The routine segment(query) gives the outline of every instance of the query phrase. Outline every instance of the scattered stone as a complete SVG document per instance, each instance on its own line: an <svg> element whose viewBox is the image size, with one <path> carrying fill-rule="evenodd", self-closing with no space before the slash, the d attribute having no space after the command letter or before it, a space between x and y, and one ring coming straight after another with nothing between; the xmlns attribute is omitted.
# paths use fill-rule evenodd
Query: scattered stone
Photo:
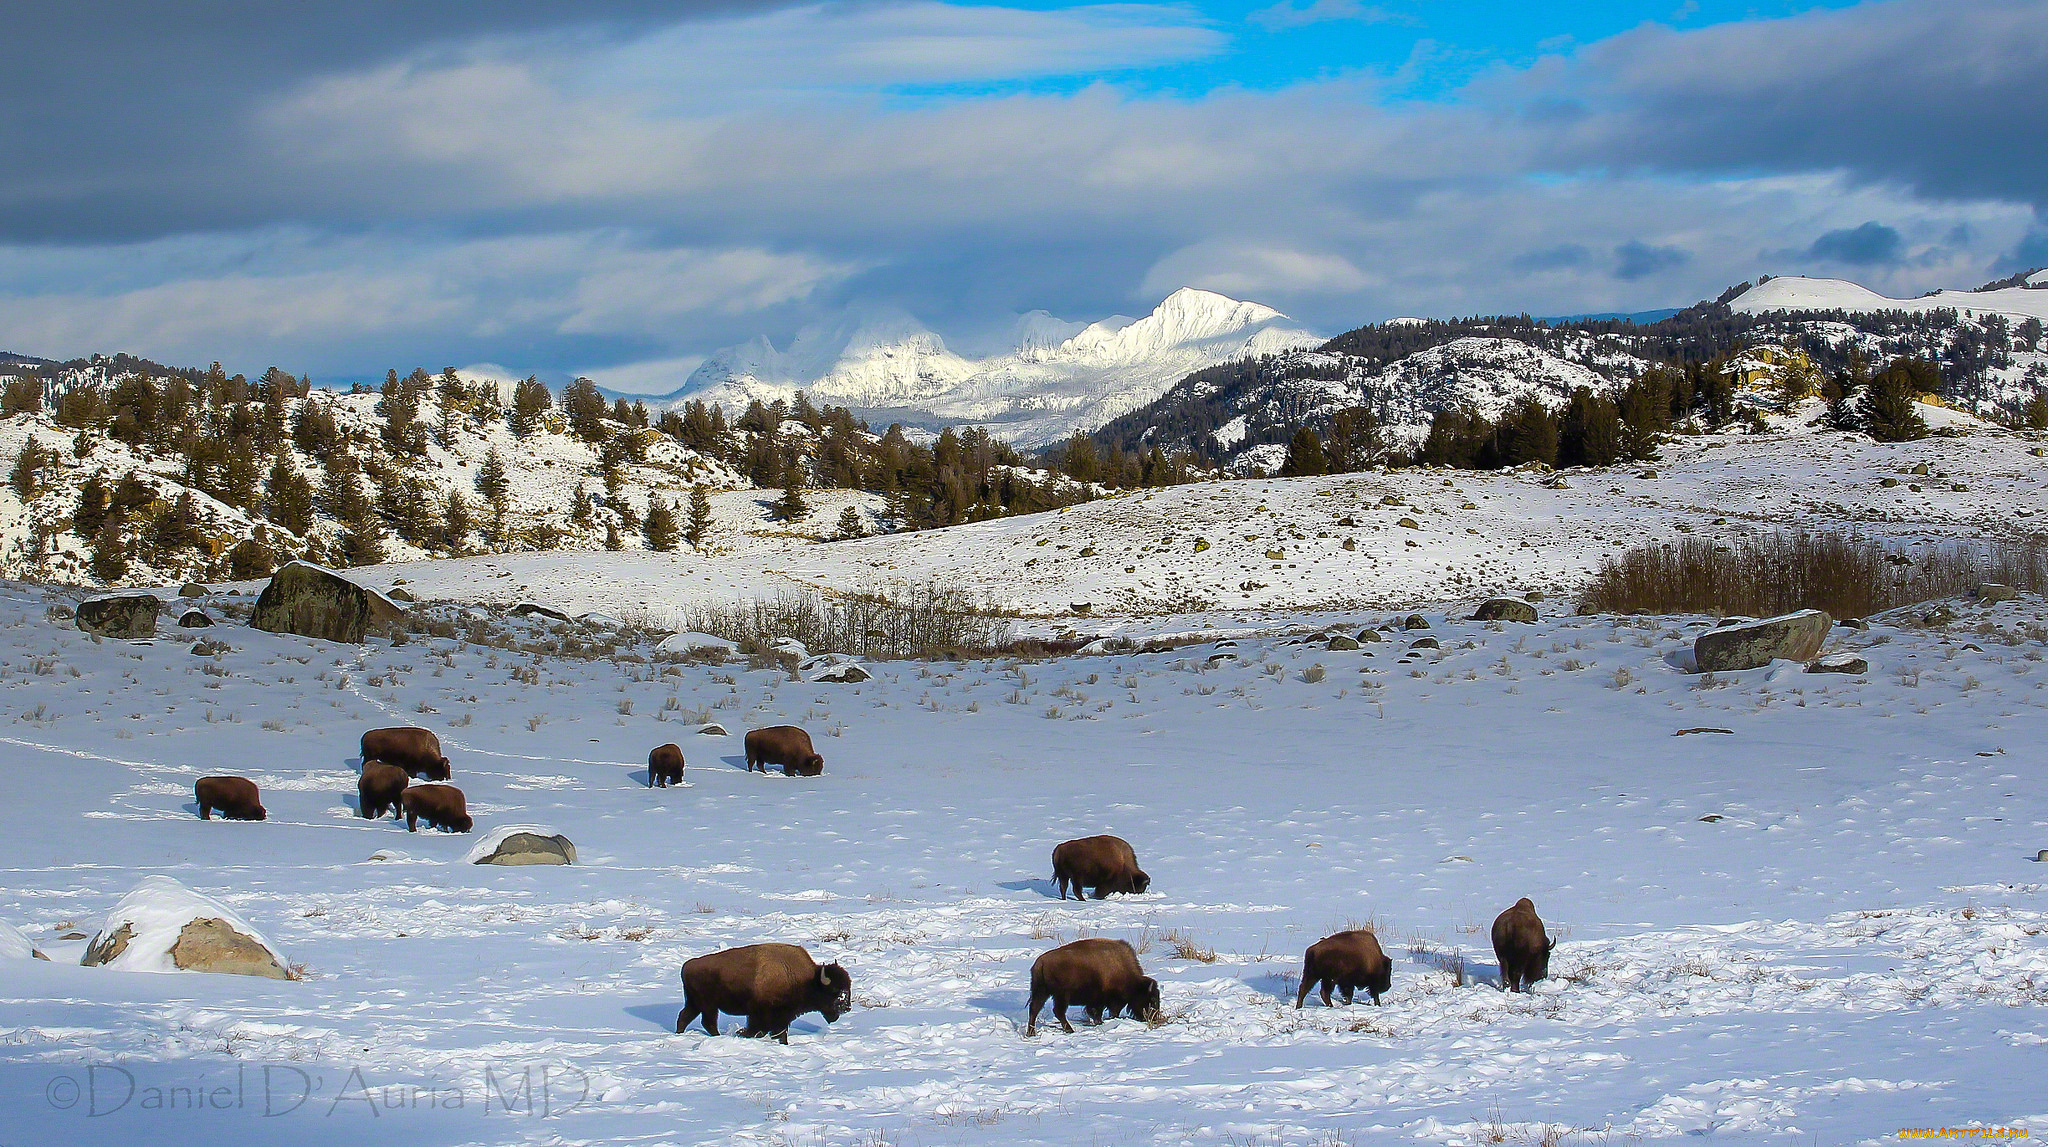
<svg viewBox="0 0 2048 1147"><path fill-rule="evenodd" d="M380 849L373 853L367 858L367 862L389 863L407 861L411 859L407 853L396 849Z"/></svg>
<svg viewBox="0 0 2048 1147"><path fill-rule="evenodd" d="M1901 484L1897 478L1887 476L1879 480L1880 487L1887 488L1894 488Z"/></svg>
<svg viewBox="0 0 2048 1147"><path fill-rule="evenodd" d="M1919 462L1909 469L1909 473L1916 476L1926 476L1930 474L1930 468L1928 463L1924 462Z"/></svg>
<svg viewBox="0 0 2048 1147"><path fill-rule="evenodd" d="M1954 612L1947 604L1943 604L1921 615L1920 620L1922 625L1930 627L1944 626L1952 623L1957 619Z"/></svg>
<svg viewBox="0 0 2048 1147"><path fill-rule="evenodd" d="M1717 823L1726 818L1721 814L1708 814L1698 818L1699 822L1710 823Z"/></svg>
<svg viewBox="0 0 2048 1147"><path fill-rule="evenodd" d="M1471 619L1477 621L1500 621L1533 624L1538 620L1537 610L1526 601L1510 598L1495 598L1482 603Z"/></svg>
<svg viewBox="0 0 2048 1147"><path fill-rule="evenodd" d="M1411 529L1421 529L1419 524L1413 517L1403 517L1396 522L1397 527Z"/></svg>
<svg viewBox="0 0 2048 1147"><path fill-rule="evenodd" d="M1355 639L1361 643L1378 642L1386 640L1384 636L1379 630L1367 628L1358 632Z"/></svg>
<svg viewBox="0 0 2048 1147"><path fill-rule="evenodd" d="M50 605L46 611L46 616L51 620L60 622L73 620L76 615L75 610L69 605L60 602Z"/></svg>
<svg viewBox="0 0 2048 1147"><path fill-rule="evenodd" d="M187 582L180 589L177 595L182 598L194 598L206 596L210 591L205 585L195 582Z"/></svg>
<svg viewBox="0 0 2048 1147"><path fill-rule="evenodd" d="M183 628L206 628L215 625L214 621L203 611L197 609L188 610L180 616L178 624Z"/></svg>
<svg viewBox="0 0 2048 1147"><path fill-rule="evenodd" d="M1078 603L1070 603L1069 608L1072 613L1079 615L1087 615L1092 613L1092 602L1080 602Z"/></svg>
<svg viewBox="0 0 2048 1147"><path fill-rule="evenodd" d="M1846 618L1838 621L1837 625L1857 631L1866 631L1870 628L1868 622L1858 618Z"/></svg>
<svg viewBox="0 0 2048 1147"><path fill-rule="evenodd" d="M1698 734L1720 734L1733 735L1733 730L1724 728L1712 727L1693 727L1680 729L1674 732L1673 736L1680 736Z"/></svg>
<svg viewBox="0 0 2048 1147"><path fill-rule="evenodd" d="M872 676L857 663L847 662L830 667L812 675L809 680L815 683L858 683L870 680Z"/></svg>
<svg viewBox="0 0 2048 1147"><path fill-rule="evenodd" d="M1653 469L1648 469L1637 474L1638 479L1653 480L1659 477L1659 472Z"/></svg>
<svg viewBox="0 0 2048 1147"><path fill-rule="evenodd" d="M1276 548L1265 551L1265 556L1268 560L1275 561L1282 561L1285 557L1285 553L1284 549Z"/></svg>
<svg viewBox="0 0 2048 1147"><path fill-rule="evenodd" d="M572 620L566 612L531 601L524 601L513 606L510 612L517 616L527 617L538 616L554 620L566 622Z"/></svg>
<svg viewBox="0 0 2048 1147"><path fill-rule="evenodd" d="M204 638L191 647L191 654L197 656L216 656L228 652L231 647L225 643L211 638Z"/></svg>
<svg viewBox="0 0 2048 1147"><path fill-rule="evenodd" d="M1411 643L1408 648L1412 650L1421 649L1440 649L1440 643L1435 637L1422 637Z"/></svg>
<svg viewBox="0 0 2048 1147"><path fill-rule="evenodd" d="M1091 545L1086 545L1077 554L1078 557L1085 558L1097 556L1097 550Z"/></svg>
<svg viewBox="0 0 2048 1147"><path fill-rule="evenodd" d="M657 657L678 658L686 656L713 653L729 654L735 649L734 644L728 640L704 633L692 631L670 635L657 644L654 652Z"/></svg>
<svg viewBox="0 0 2048 1147"><path fill-rule="evenodd" d="M408 603L416 602L416 598L410 591L403 588L393 588L387 596L396 601Z"/></svg>
<svg viewBox="0 0 2048 1147"><path fill-rule="evenodd" d="M1567 489L1571 488L1569 483L1562 477L1556 477L1544 483L1544 486L1551 489Z"/></svg>
<svg viewBox="0 0 2048 1147"><path fill-rule="evenodd" d="M2038 852L2035 858L2036 862L2048 862L2048 849L2043 849Z"/></svg>
<svg viewBox="0 0 2048 1147"><path fill-rule="evenodd" d="M1227 662L1233 661L1237 659L1236 655L1228 652L1219 652L1211 655L1206 659L1206 664L1213 666Z"/></svg>
<svg viewBox="0 0 2048 1147"><path fill-rule="evenodd" d="M166 876L152 874L117 904L97 934L89 942L81 964L88 967L104 966L122 970L154 972L191 971L246 975L277 979L291 979L287 963L274 947L232 910Z"/></svg>
<svg viewBox="0 0 2048 1147"><path fill-rule="evenodd" d="M728 731L720 724L708 722L697 729L697 735L724 736L729 735Z"/></svg>
<svg viewBox="0 0 2048 1147"><path fill-rule="evenodd" d="M1356 539L1347 537L1342 541L1342 548L1347 551L1355 551L1357 547Z"/></svg>
<svg viewBox="0 0 2048 1147"><path fill-rule="evenodd" d="M403 609L387 598L324 567L295 560L278 569L262 591L249 621L252 628L334 642L361 643L370 626L403 617Z"/></svg>
<svg viewBox="0 0 2048 1147"><path fill-rule="evenodd" d="M1333 651L1340 651L1355 650L1360 648L1360 642L1352 637L1340 634L1329 636L1326 644L1327 648Z"/></svg>
<svg viewBox="0 0 2048 1147"><path fill-rule="evenodd" d="M1975 586L1975 595L1980 602L1992 604L2013 600L2018 597L2018 593L2011 587L2000 583L1986 582Z"/></svg>
<svg viewBox="0 0 2048 1147"><path fill-rule="evenodd" d="M1533 590L1523 594L1523 600L1533 603L1539 603L1545 600L1546 596L1543 592Z"/></svg>
<svg viewBox="0 0 2048 1147"><path fill-rule="evenodd" d="M1430 623L1419 612L1407 616L1402 624L1406 630L1418 630L1431 628Z"/></svg>
<svg viewBox="0 0 2048 1147"><path fill-rule="evenodd" d="M1206 551L1212 547L1206 539L1198 537L1194 540L1193 553L1201 553Z"/></svg>
<svg viewBox="0 0 2048 1147"><path fill-rule="evenodd" d="M84 600L76 608L75 622L79 629L103 637L141 639L154 637L157 615L162 603L154 594L131 592L105 595Z"/></svg>
<svg viewBox="0 0 2048 1147"><path fill-rule="evenodd" d="M1700 672L1729 672L1760 668L1780 659L1803 662L1812 661L1819 653L1833 622L1828 615L1820 610L1803 610L1777 617L1718 627L1698 636L1694 645L1695 665Z"/></svg>
<svg viewBox="0 0 2048 1147"><path fill-rule="evenodd" d="M463 863L511 866L538 865L574 865L577 861L577 850L567 837L545 827L525 825L500 827L485 836L464 856Z"/></svg>
<svg viewBox="0 0 2048 1147"><path fill-rule="evenodd" d="M1819 658L1809 663L1805 670L1810 673L1833 673L1853 675L1861 675L1867 673L1869 668L1867 660L1862 657L1846 653L1838 653Z"/></svg>

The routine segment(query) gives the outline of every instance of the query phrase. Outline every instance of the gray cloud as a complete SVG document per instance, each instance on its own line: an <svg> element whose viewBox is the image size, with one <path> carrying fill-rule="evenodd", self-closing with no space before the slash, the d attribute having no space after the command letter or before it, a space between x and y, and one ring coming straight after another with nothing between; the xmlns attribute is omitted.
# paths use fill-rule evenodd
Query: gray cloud
<svg viewBox="0 0 2048 1147"><path fill-rule="evenodd" d="M1670 246L1653 246L1637 240L1631 240L1614 247L1615 277L1627 282L1649 277L1683 265L1691 259L1691 253L1681 248Z"/></svg>
<svg viewBox="0 0 2048 1147"><path fill-rule="evenodd" d="M1806 257L1815 260L1864 266L1897 262L1902 256L1903 240L1898 230L1870 220L1856 227L1833 230L1821 235L1806 251Z"/></svg>
<svg viewBox="0 0 2048 1147"><path fill-rule="evenodd" d="M1566 270L1586 266L1591 260L1591 252L1581 244L1564 244L1539 250L1527 252L1517 255L1510 260L1509 265L1514 270L1527 273Z"/></svg>

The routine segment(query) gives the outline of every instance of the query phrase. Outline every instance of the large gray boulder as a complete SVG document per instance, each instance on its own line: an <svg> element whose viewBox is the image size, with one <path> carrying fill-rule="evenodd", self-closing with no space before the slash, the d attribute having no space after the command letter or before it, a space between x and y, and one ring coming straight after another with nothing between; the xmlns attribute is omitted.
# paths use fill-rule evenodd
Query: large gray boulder
<svg viewBox="0 0 2048 1147"><path fill-rule="evenodd" d="M1538 619L1536 608L1527 601L1511 598L1495 598L1482 603L1471 619L1477 621L1502 621L1534 624Z"/></svg>
<svg viewBox="0 0 2048 1147"><path fill-rule="evenodd" d="M166 876L151 875L116 905L97 934L90 939L81 965L145 972L211 972L279 979L292 978L285 960L273 946L234 911Z"/></svg>
<svg viewBox="0 0 2048 1147"><path fill-rule="evenodd" d="M361 643L369 630L403 619L405 610L385 596L360 585L327 568L295 560L276 571L260 595L250 619L252 627L275 633L284 633L330 641Z"/></svg>
<svg viewBox="0 0 2048 1147"><path fill-rule="evenodd" d="M1804 610L1781 616L1719 627L1702 634L1695 640L1694 657L1699 672L1731 672L1763 667L1778 659L1808 662L1816 658L1832 626L1832 618L1820 610Z"/></svg>
<svg viewBox="0 0 2048 1147"><path fill-rule="evenodd" d="M79 603L76 609L75 623L79 629L104 637L142 639L154 637L157 618L162 603L155 595L141 592L126 592L89 598Z"/></svg>
<svg viewBox="0 0 2048 1147"><path fill-rule="evenodd" d="M575 847L566 836L541 826L515 825L501 827L488 834L471 849L464 859L466 863L512 866L537 865L570 865L576 863L577 853Z"/></svg>

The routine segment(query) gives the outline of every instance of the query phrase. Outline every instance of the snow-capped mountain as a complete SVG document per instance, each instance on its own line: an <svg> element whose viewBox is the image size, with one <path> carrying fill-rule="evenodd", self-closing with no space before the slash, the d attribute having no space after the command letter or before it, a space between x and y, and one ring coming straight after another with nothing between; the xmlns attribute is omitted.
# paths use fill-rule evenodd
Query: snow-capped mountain
<svg viewBox="0 0 2048 1147"><path fill-rule="evenodd" d="M673 405L698 398L735 411L755 400L789 399L800 389L815 402L846 406L871 419L929 425L985 425L999 437L1029 448L1057 441L1078 430L1092 431L1112 419L1151 403L1189 373L1217 364L1318 345L1323 339L1296 326L1277 309L1184 287L1143 318L1115 316L1087 325L1060 320L1039 310L1019 318L1008 348L986 358L952 352L940 337L901 312L870 313L806 329L783 349L762 338L715 353L693 372L683 387L660 401Z"/></svg>
<svg viewBox="0 0 2048 1147"><path fill-rule="evenodd" d="M1972 318L1998 314L2017 320L2032 318L2048 321L2048 269L2020 278L2019 284L1967 290L1939 290L1920 297L1901 299L1887 297L1851 281L1788 275L1767 280L1730 300L1729 307L1738 314L1760 314L1778 311L1808 311L1835 310L1863 314L1890 311L1917 313L1949 308Z"/></svg>

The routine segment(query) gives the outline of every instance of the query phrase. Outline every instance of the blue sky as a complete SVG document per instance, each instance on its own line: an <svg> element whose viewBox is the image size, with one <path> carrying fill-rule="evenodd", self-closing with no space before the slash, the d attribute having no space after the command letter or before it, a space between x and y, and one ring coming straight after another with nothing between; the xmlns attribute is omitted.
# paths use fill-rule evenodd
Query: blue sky
<svg viewBox="0 0 2048 1147"><path fill-rule="evenodd" d="M1761 273L1847 276L1893 294L1967 285L2048 259L2048 0L1887 0L1849 5L1435 3L1298 0L1275 4L964 4L925 0L782 4L769 0L425 0L402 6L280 5L253 19L236 0L81 0L17 12L12 31L31 47L0 78L0 349L57 357L116 350L253 372L273 364L329 382L476 362L654 392L671 389L717 347L865 315L916 315L958 346L975 346L1032 308L1079 320L1142 311L1183 284L1259 300L1330 333L1392 315L1639 310L1688 303Z"/></svg>

